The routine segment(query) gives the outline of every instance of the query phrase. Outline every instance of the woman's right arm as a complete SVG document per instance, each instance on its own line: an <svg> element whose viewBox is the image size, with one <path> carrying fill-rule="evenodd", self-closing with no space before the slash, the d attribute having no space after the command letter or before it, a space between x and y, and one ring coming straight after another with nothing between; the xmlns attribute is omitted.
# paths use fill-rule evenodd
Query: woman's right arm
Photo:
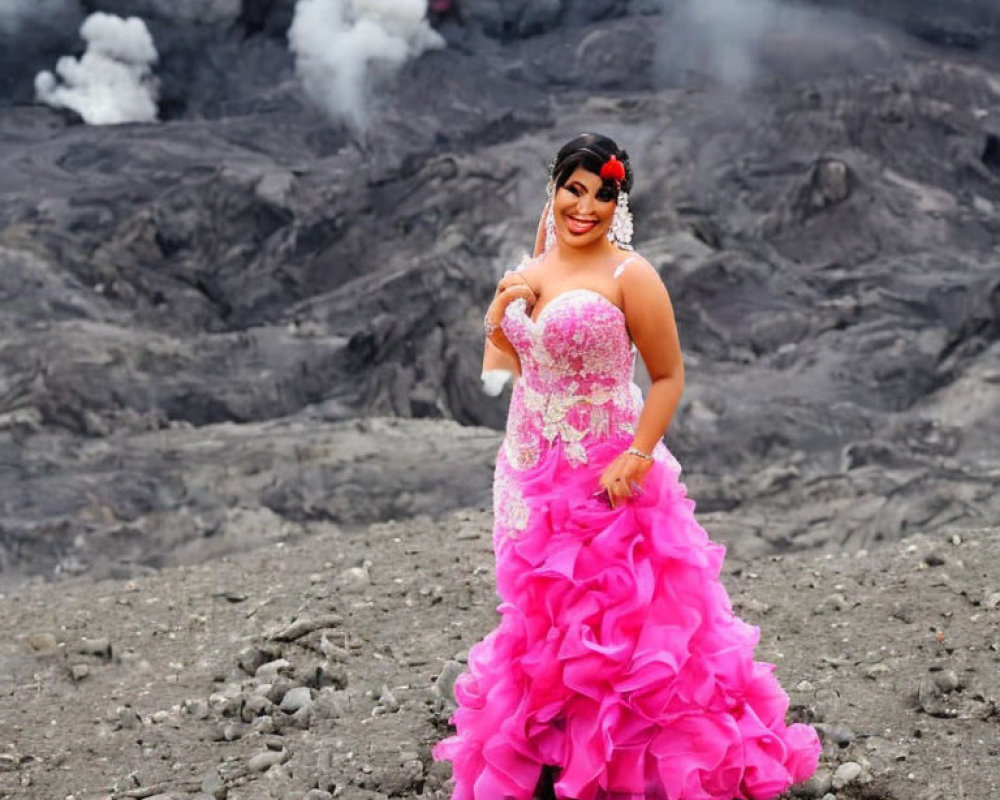
<svg viewBox="0 0 1000 800"><path fill-rule="evenodd" d="M502 373L509 373L516 376L521 374L521 363L514 349L501 330L492 336L487 336L483 351L483 383L488 394L499 394L509 376ZM503 294L504 290L516 287L526 287L528 292L522 294L528 304L529 308L535 304L535 294L531 289L523 272L514 271L506 273L500 280L492 303L486 313L486 319L491 319L490 313L495 315L497 323L501 319L509 304L516 300L516 296ZM539 234L544 245L544 229L539 221ZM497 312L498 301L502 302ZM546 217L543 211L542 220ZM538 247L537 240L534 246Z"/></svg>
<svg viewBox="0 0 1000 800"><path fill-rule="evenodd" d="M511 373L519 376L519 362L516 357L512 357L495 345L487 338L485 342L482 367L484 385L491 382L488 377L491 373L496 374L500 372ZM499 394L499 390L494 393ZM501 377L506 378L510 375Z"/></svg>
<svg viewBox="0 0 1000 800"><path fill-rule="evenodd" d="M482 367L483 379L489 393L489 382L488 377L491 373L496 375L502 372L511 373L516 376L520 374L519 361L512 348L508 350L499 345L494 344L488 336L485 342ZM533 252L535 258L544 253L546 236L545 221L551 200L548 200L543 208L536 230L536 237ZM528 304L534 303L532 298ZM495 393L499 394L499 390Z"/></svg>
<svg viewBox="0 0 1000 800"><path fill-rule="evenodd" d="M516 273L507 273L499 282L496 294L485 315L484 322L486 329L486 348L484 354L484 372L488 369L508 369L516 374L520 374L520 365L516 350L507 338L500 324L508 305L515 300L524 299L530 308L537 298L523 276Z"/></svg>

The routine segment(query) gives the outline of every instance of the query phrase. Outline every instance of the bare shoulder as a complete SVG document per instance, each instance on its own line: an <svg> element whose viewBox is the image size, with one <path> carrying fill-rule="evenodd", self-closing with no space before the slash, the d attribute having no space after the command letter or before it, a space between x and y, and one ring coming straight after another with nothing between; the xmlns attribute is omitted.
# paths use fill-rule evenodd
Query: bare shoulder
<svg viewBox="0 0 1000 800"><path fill-rule="evenodd" d="M617 269L615 276L622 289L623 296L642 297L648 292L665 293L666 288L656 268L644 257L639 254L635 253L624 261Z"/></svg>
<svg viewBox="0 0 1000 800"><path fill-rule="evenodd" d="M515 272L526 272L530 270L537 269L544 257L544 253L538 255L532 256L528 254L524 254L520 261L514 269Z"/></svg>
<svg viewBox="0 0 1000 800"><path fill-rule="evenodd" d="M523 277L532 289L537 292L540 280L541 270L541 260L538 256L528 261L518 268L517 272L519 276Z"/></svg>

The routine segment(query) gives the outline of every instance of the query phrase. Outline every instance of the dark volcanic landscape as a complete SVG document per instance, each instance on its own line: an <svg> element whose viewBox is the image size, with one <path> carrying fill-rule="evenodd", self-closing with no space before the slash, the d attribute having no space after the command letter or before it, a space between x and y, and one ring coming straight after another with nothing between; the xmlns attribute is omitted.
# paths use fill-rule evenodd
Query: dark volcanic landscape
<svg viewBox="0 0 1000 800"><path fill-rule="evenodd" d="M604 130L626 144L636 166L636 247L662 272L677 309L689 380L684 402L668 435L712 534L743 554L864 547L919 532L996 521L1000 404L1000 127L999 16L987 2L937 13L937 4L881 3L861 17L849 5L747 3L741 33L718 2L714 18L683 4L458 2L436 21L447 45L411 60L370 90L364 130L328 118L303 93L285 37L293 5L250 2L205 4L199 15L141 2L159 50L160 123L86 126L73 111L32 104L28 69L51 68L51 49L74 33L35 26L4 40L6 93L0 101L0 435L3 439L0 563L5 576L91 571L101 576L241 549L244 542L221 518L232 512L280 521L291 537L315 520L352 524L487 504L492 456L505 405L480 390L481 313L497 276L529 249L543 200L546 164L557 146L580 129ZM83 10L121 11L124 4L91 2ZM360 438L370 424L394 433Z"/></svg>
<svg viewBox="0 0 1000 800"><path fill-rule="evenodd" d="M774 652L796 650L780 667L797 715L822 723L830 781L803 798L991 800L997 744L996 631L1000 583L995 534L1000 516L1000 7L992 0L802 0L458 0L433 4L434 44L396 67L370 70L350 114L337 115L307 92L291 46L294 0L0 0L0 592L0 624L10 633L0 654L0 722L18 725L0 759L0 798L303 797L309 789L361 800L447 794L447 775L429 763L429 742L443 734L449 670L491 623L488 515L492 466L507 403L481 391L482 314L498 277L532 246L549 162L557 147L583 129L608 133L629 150L635 170L636 247L662 274L677 313L687 373L687 391L667 437L709 535L728 546L737 593ZM158 121L92 126L78 112L36 102L35 74L85 50L79 25L94 12L140 16L155 44ZM280 686L310 688L316 717L281 711ZM46 725L62 716L87 749L56 742ZM320 620L307 634L275 639L277 625ZM388 730L402 738L391 758L373 745ZM832 775L847 761L862 768L847 784ZM290 662L254 678L260 659ZM255 751L279 753L247 766Z"/></svg>

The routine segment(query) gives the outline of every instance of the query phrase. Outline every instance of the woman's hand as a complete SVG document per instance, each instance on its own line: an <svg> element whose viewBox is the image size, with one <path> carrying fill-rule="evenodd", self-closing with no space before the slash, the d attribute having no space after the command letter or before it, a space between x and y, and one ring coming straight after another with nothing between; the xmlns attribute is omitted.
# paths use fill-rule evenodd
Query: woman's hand
<svg viewBox="0 0 1000 800"><path fill-rule="evenodd" d="M516 272L507 271L498 283L494 298L486 314L486 318L498 326L508 305L515 300L524 298L529 309L533 306L537 298L535 293L530 286L524 276Z"/></svg>
<svg viewBox="0 0 1000 800"><path fill-rule="evenodd" d="M494 299L502 297L506 300L504 307L515 299L524 298L527 302L530 308L536 300L536 294L523 274L513 271L507 271L498 282Z"/></svg>
<svg viewBox="0 0 1000 800"><path fill-rule="evenodd" d="M607 494L611 507L616 508L642 492L642 482L654 461L625 451L610 463L601 474L599 481L601 487Z"/></svg>

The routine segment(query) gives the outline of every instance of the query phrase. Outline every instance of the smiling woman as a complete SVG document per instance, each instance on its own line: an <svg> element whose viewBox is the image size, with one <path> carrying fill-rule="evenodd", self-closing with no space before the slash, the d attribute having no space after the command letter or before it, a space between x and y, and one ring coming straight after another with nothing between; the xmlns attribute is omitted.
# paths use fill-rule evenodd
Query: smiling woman
<svg viewBox="0 0 1000 800"><path fill-rule="evenodd" d="M553 201L554 217L558 225L563 225L570 244L577 246L590 244L589 234L599 236L606 233L616 206L614 198L605 191L601 179L581 168L577 168L564 185L565 191L558 191Z"/></svg>
<svg viewBox="0 0 1000 800"><path fill-rule="evenodd" d="M487 361L502 359L518 373L495 473L493 541L502 618L497 628L469 651L468 669L456 683L455 735L436 745L434 757L453 761L454 800L527 800L532 797L601 800L767 800L812 775L821 748L815 730L803 724L785 725L788 699L767 663L752 660L759 631L736 616L719 578L724 552L696 522L676 460L661 441L683 390L684 372L671 301L655 269L639 255L625 251L632 234L626 199L633 180L627 154L608 138L586 133L567 144L556 157L534 259L524 270L503 276L486 316ZM653 380L645 402L632 378L638 353Z"/></svg>

